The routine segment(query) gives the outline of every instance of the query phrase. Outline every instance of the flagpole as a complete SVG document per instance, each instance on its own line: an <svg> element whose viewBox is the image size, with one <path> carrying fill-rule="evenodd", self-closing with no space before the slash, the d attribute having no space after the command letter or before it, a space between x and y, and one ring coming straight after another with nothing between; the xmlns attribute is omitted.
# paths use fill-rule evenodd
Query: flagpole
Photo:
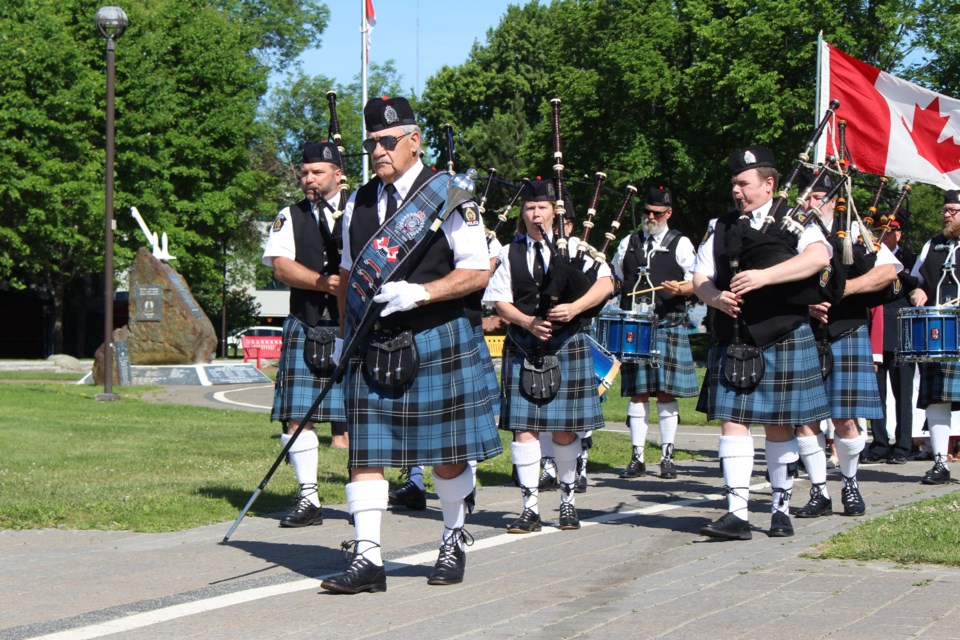
<svg viewBox="0 0 960 640"><path fill-rule="evenodd" d="M367 133L364 120L362 116L362 110L365 106L368 100L368 78L367 74L369 58L368 49L368 34L369 26L367 21L366 8L366 0L359 0L361 11L361 41L362 63L362 88L361 111L361 140L366 139ZM369 179L369 160L368 155L364 153L362 156L362 183L366 183Z"/></svg>
<svg viewBox="0 0 960 640"><path fill-rule="evenodd" d="M820 112L822 107L821 84L821 63L822 41L823 33L821 29L817 36L816 47L816 62L815 95L816 104L815 109L815 125L819 123L821 119ZM815 166L819 164L821 157L819 141L814 150L813 162Z"/></svg>

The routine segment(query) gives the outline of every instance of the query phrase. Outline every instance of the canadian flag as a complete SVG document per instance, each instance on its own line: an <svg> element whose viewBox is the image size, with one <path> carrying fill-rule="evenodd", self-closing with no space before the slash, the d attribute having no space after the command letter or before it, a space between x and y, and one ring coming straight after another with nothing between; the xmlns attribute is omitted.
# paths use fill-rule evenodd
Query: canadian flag
<svg viewBox="0 0 960 640"><path fill-rule="evenodd" d="M364 0L364 10L365 26L364 30L366 35L365 42L365 46L367 50L367 58L369 58L369 50L372 40L371 36L373 27L376 25L376 18L372 0Z"/></svg>
<svg viewBox="0 0 960 640"><path fill-rule="evenodd" d="M846 120L846 145L850 152L850 160L860 171L936 185L946 189L960 189L960 100L931 91L882 71L850 56L820 40L820 91L818 113L824 114L831 98L841 101L835 120ZM833 153L838 146L835 123L831 124L820 141L818 158Z"/></svg>

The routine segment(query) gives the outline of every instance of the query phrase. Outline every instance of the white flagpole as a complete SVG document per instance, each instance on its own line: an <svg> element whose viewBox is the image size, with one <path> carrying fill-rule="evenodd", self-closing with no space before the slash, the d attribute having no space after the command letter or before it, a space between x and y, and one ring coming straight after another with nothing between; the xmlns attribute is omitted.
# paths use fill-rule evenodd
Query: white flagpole
<svg viewBox="0 0 960 640"><path fill-rule="evenodd" d="M362 85L361 114L361 140L366 139L367 133L362 115L362 111L368 100L368 78L367 74L368 64L368 27L366 13L366 0L360 0L359 2L361 9L361 40L362 62ZM365 184L369 179L369 159L365 152L362 156L362 182Z"/></svg>
<svg viewBox="0 0 960 640"><path fill-rule="evenodd" d="M815 118L814 122L815 126L819 123L821 119L820 112L822 103L821 94L821 56L822 30L818 34L816 44L817 49L816 54L815 98L816 102L815 109ZM819 164L821 156L821 148L819 142L814 149L813 162L815 166Z"/></svg>

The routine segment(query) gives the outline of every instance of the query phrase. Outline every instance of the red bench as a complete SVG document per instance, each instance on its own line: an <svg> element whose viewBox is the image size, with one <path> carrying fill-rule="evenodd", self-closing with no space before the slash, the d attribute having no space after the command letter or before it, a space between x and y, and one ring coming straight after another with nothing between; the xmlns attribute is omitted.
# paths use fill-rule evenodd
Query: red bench
<svg viewBox="0 0 960 640"><path fill-rule="evenodd" d="M278 336L241 336L244 362L255 359L257 368L261 370L261 359L279 359L282 345L282 337Z"/></svg>

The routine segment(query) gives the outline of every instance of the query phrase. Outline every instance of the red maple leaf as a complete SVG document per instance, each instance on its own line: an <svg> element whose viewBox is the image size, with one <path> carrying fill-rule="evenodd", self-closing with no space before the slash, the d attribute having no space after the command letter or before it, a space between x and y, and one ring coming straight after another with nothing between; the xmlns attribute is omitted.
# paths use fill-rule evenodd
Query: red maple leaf
<svg viewBox="0 0 960 640"><path fill-rule="evenodd" d="M913 127L911 131L905 119L901 118L916 146L919 154L943 173L948 173L960 168L960 146L955 143L952 135L939 142L941 135L949 123L950 117L941 116L938 96L924 109L915 104Z"/></svg>

